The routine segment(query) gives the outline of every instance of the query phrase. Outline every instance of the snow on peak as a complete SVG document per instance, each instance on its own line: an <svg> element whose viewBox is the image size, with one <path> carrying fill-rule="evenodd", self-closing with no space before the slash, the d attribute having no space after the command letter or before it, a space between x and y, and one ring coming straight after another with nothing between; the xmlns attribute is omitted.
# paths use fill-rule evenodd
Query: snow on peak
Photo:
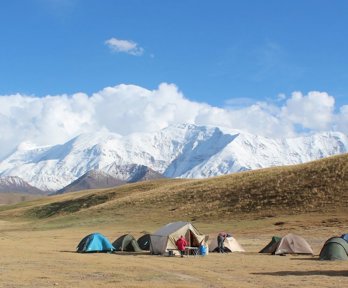
<svg viewBox="0 0 348 288"><path fill-rule="evenodd" d="M240 131L216 127L200 126L192 124L181 124L168 127L153 133L139 133L123 136L105 131L80 135L63 144L46 147L26 146L20 147L12 154L0 163L0 176L19 176L27 182L43 190L59 190L91 170L99 170L119 179L130 179L136 171L135 166L145 166L167 177L177 177L200 178L220 175L244 170L275 166L301 163L348 151L348 139L344 134L337 132L320 133L310 136L285 139L272 139L254 135Z"/></svg>

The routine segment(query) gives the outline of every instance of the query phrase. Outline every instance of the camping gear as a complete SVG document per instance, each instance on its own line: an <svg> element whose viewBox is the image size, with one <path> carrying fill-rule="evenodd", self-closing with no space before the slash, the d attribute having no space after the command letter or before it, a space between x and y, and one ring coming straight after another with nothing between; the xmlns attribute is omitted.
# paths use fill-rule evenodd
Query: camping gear
<svg viewBox="0 0 348 288"><path fill-rule="evenodd" d="M311 247L305 239L300 236L290 233L282 237L280 241L274 243L274 244L270 245L270 243L264 248L259 252L263 253L271 253L275 255L296 254L312 254L313 256L313 251ZM265 249L269 252L260 252L264 250Z"/></svg>
<svg viewBox="0 0 348 288"><path fill-rule="evenodd" d="M348 260L348 242L346 242L343 238L337 237L333 237L329 239L328 239L323 246L319 255L319 259L322 260Z"/></svg>
<svg viewBox="0 0 348 288"><path fill-rule="evenodd" d="M77 247L77 252L81 253L86 252L111 252L115 250L114 248L108 239L103 235L99 233L93 233L84 237L80 242Z"/></svg>
<svg viewBox="0 0 348 288"><path fill-rule="evenodd" d="M226 237L224 240L224 252L245 252L244 248L242 247L234 237L230 236L231 237ZM218 252L218 248L217 237L215 237L209 241L209 251L212 252ZM230 234L225 234L228 235Z"/></svg>
<svg viewBox="0 0 348 288"><path fill-rule="evenodd" d="M281 237L276 236L272 236L272 238L270 242L260 251L258 252L261 253L273 253L275 251L276 247L276 246L281 239Z"/></svg>
<svg viewBox="0 0 348 288"><path fill-rule="evenodd" d="M203 244L201 244L199 248L199 254L203 256L207 255L207 246Z"/></svg>
<svg viewBox="0 0 348 288"><path fill-rule="evenodd" d="M348 242L348 234L343 234L342 233L341 238Z"/></svg>
<svg viewBox="0 0 348 288"><path fill-rule="evenodd" d="M152 254L167 254L170 250L176 255L180 254L175 243L181 235L185 237L188 247L199 247L202 242L205 241L206 236L202 234L189 222L180 221L167 224L162 227L152 234L150 236L151 239L150 250Z"/></svg>
<svg viewBox="0 0 348 288"><path fill-rule="evenodd" d="M150 234L144 234L144 235L140 237L137 241L137 242L139 246L142 250L149 251L150 249L150 245L151 241Z"/></svg>
<svg viewBox="0 0 348 288"><path fill-rule="evenodd" d="M115 251L119 251L136 252L140 252L143 250L139 247L138 243L134 237L130 234L127 234L123 235L114 241L112 244L115 249Z"/></svg>

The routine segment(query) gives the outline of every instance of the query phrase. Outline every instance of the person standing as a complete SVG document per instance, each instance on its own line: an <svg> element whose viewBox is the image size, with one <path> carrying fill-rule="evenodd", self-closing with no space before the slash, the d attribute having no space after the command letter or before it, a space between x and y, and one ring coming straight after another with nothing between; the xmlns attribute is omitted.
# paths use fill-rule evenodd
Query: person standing
<svg viewBox="0 0 348 288"><path fill-rule="evenodd" d="M187 241L186 240L183 236L179 236L181 237L175 242L177 243L175 243L177 247L180 252L181 257L183 257L185 252L185 249L187 245Z"/></svg>
<svg viewBox="0 0 348 288"><path fill-rule="evenodd" d="M226 233L222 232L220 232L217 237L218 248L218 252L220 253L224 253L225 252L224 249L224 242L226 238Z"/></svg>

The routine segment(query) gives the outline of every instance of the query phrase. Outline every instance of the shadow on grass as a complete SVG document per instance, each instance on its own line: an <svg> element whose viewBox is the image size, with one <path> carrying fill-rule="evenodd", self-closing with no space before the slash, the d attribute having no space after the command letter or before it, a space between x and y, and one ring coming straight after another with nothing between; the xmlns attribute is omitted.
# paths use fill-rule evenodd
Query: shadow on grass
<svg viewBox="0 0 348 288"><path fill-rule="evenodd" d="M92 254L108 254L126 256L132 256L149 255L153 255L146 251L140 252L129 252L123 251L125 252L120 251L108 252L100 252L96 251L88 252L78 252L75 250L61 250L58 252L65 253L69 253L85 255Z"/></svg>
<svg viewBox="0 0 348 288"><path fill-rule="evenodd" d="M348 277L348 272L347 270L343 271L327 270L313 270L309 271L285 271L271 272L267 272L251 273L251 274L256 275L260 275L279 276L323 276L342 277Z"/></svg>
<svg viewBox="0 0 348 288"><path fill-rule="evenodd" d="M308 261L319 261L319 257L314 257L315 256L311 257L307 257L307 258L302 257L294 258L290 258L290 260L294 260L303 261L303 260Z"/></svg>
<svg viewBox="0 0 348 288"><path fill-rule="evenodd" d="M70 250L71 251L67 250L61 250L58 252L67 253L77 253L76 250L72 250L74 251Z"/></svg>
<svg viewBox="0 0 348 288"><path fill-rule="evenodd" d="M96 251L82 252L78 252L75 250L62 250L58 252L65 253L70 253L82 255L95 254L114 254L113 252L105 251L106 252L102 251Z"/></svg>

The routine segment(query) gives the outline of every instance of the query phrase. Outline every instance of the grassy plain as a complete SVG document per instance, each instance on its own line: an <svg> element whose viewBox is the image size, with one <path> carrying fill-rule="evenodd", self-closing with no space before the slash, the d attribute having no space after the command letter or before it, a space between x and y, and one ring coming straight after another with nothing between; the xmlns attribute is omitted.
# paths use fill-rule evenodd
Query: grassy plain
<svg viewBox="0 0 348 288"><path fill-rule="evenodd" d="M0 206L0 287L178 287L348 287L348 262L318 261L318 255L323 244L329 237L348 232L348 190L348 155L341 155L302 165L260 170L202 180L163 180L132 184L110 189L93 190L37 199L16 204ZM84 236L93 232L100 232L112 241L127 232L137 237L147 232L153 232L166 223L179 220L190 221L203 233L216 237L216 233L221 230L230 231L247 252L243 253L219 254L212 253L203 257L168 257L143 254L83 254L75 253L75 247ZM290 232L303 236L311 245L316 255L312 256L295 255L281 256L263 255L256 253L267 244L273 235L282 236Z"/></svg>

